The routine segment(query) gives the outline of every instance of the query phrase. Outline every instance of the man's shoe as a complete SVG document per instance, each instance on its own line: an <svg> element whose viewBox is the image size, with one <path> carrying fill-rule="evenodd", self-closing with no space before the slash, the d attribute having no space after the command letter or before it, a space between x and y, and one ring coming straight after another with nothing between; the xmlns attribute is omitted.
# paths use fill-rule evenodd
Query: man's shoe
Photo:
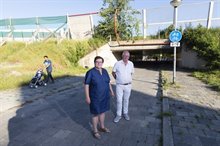
<svg viewBox="0 0 220 146"><path fill-rule="evenodd" d="M130 119L130 118L128 114L124 114L124 116L125 120L129 121Z"/></svg>
<svg viewBox="0 0 220 146"><path fill-rule="evenodd" d="M114 120L115 123L118 123L120 121L121 117L122 116L116 116Z"/></svg>

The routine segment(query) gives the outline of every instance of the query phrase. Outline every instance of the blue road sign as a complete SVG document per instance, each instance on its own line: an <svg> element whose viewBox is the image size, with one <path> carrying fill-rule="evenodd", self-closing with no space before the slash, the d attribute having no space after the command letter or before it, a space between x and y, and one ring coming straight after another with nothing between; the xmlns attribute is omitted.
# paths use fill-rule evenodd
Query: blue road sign
<svg viewBox="0 0 220 146"><path fill-rule="evenodd" d="M182 33L180 31L176 30L173 31L169 34L169 38L171 42L179 42L180 41L182 37Z"/></svg>

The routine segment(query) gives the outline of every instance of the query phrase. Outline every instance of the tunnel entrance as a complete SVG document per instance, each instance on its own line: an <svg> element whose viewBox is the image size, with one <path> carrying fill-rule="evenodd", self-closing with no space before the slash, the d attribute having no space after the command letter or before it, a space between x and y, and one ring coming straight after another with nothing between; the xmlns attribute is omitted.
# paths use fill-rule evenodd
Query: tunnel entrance
<svg viewBox="0 0 220 146"><path fill-rule="evenodd" d="M164 49L140 50L133 50L129 51L130 53L130 60L134 63L135 67L163 67L161 66L168 67L172 67L173 63L173 48L169 48L171 49ZM114 51L113 53L117 59L118 60L122 59L121 58L121 55L123 51ZM177 49L177 63L180 59L180 49ZM178 67L178 62L177 65Z"/></svg>

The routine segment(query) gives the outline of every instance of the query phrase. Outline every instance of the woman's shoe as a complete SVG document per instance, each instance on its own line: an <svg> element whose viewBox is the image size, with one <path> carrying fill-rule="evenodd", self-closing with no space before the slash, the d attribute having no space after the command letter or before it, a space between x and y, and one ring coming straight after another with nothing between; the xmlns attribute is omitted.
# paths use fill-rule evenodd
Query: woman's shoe
<svg viewBox="0 0 220 146"><path fill-rule="evenodd" d="M100 133L101 132L110 133L110 130L107 128L99 128Z"/></svg>
<svg viewBox="0 0 220 146"><path fill-rule="evenodd" d="M93 137L97 139L101 139L101 136L98 131L94 132L96 131L93 131Z"/></svg>

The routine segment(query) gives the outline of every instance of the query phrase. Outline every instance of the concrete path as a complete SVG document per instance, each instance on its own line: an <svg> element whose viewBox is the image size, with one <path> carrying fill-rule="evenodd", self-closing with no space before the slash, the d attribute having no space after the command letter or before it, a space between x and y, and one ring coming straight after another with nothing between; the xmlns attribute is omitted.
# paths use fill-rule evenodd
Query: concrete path
<svg viewBox="0 0 220 146"><path fill-rule="evenodd" d="M168 88L169 89L163 93L168 98L169 104L169 109L171 116L171 128L173 137L173 141L175 146L220 146L220 93L214 91L207 85L203 83L197 79L191 76L191 73L183 70L177 72L177 84L176 88L172 87ZM165 74L171 82L172 76L172 72L166 70Z"/></svg>
<svg viewBox="0 0 220 146"><path fill-rule="evenodd" d="M220 146L220 93L212 90L206 85L197 79L190 76L190 73L183 70L177 72L177 86L169 88L164 94L167 100L163 105L163 109L167 109L168 113L162 113L162 107L160 98L160 89L158 85L159 73L155 68L147 69L136 68L133 83L133 88L131 97L129 110L132 121L125 121L123 118L118 124L112 123L116 109L115 99L111 99L111 109L106 115L106 125L112 132L109 134L102 134L102 139L98 140L94 139L91 134L91 116L89 113L89 109L84 100L83 80L83 76L69 77L57 79L55 84L50 84L45 87L40 87L37 89L32 89L25 87L18 89L9 90L0 92L0 146L61 146L147 146L151 146L166 145L165 141L168 140L168 145L183 146ZM171 82L172 76L171 71L164 72ZM163 124L160 117L163 117ZM170 119L170 122L165 120L164 119Z"/></svg>
<svg viewBox="0 0 220 146"><path fill-rule="evenodd" d="M48 86L43 86L36 88L38 89L27 87L29 86L24 86L20 88L7 90L3 91L0 91L0 113L1 113L17 106L22 106L20 105L24 104L28 102L31 102L40 98L44 98L48 96L56 93L61 92L68 89L74 88L80 84L82 84L82 76L79 76L75 77L65 77L61 79L57 79L54 85L49 83Z"/></svg>
<svg viewBox="0 0 220 146"><path fill-rule="evenodd" d="M130 106L129 111L131 120L127 121L123 119L117 124L113 123L113 120L116 109L115 99L111 99L111 110L106 115L106 126L111 130L111 134L101 134L102 138L101 140L94 139L91 134L91 114L90 116L88 105L86 106L83 85L83 77L73 77L57 80L55 84L50 84L45 87L41 87L37 89L30 89L25 87L15 90L4 91L0 93L1 112L0 115L0 145L3 146L80 146L156 146L161 145L162 140L161 133L162 125L160 117L161 109L161 101L158 96L158 84L159 72L145 69L135 69L135 73L133 83L133 88L130 100Z"/></svg>

